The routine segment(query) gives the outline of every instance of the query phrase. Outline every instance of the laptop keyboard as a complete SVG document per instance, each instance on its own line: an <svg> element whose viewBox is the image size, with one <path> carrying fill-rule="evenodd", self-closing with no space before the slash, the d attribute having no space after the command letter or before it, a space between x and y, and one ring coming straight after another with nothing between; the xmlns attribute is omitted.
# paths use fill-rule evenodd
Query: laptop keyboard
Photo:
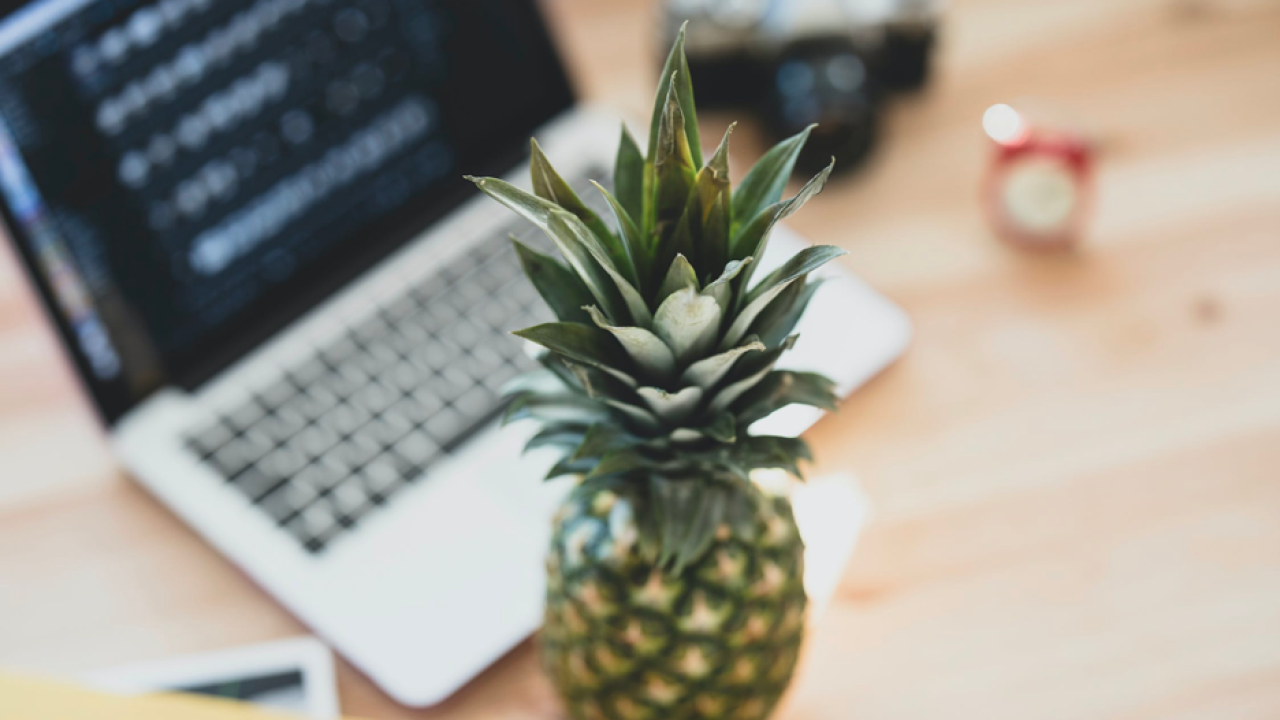
<svg viewBox="0 0 1280 720"><path fill-rule="evenodd" d="M265 387L257 388L252 398L189 435L187 446L311 553L319 553L405 489L423 478L425 471L493 419L502 409L501 387L511 379L536 365L510 331L554 319L524 275L504 233L479 242L420 287L410 289ZM525 231L521 240L545 252L553 252L545 237Z"/></svg>

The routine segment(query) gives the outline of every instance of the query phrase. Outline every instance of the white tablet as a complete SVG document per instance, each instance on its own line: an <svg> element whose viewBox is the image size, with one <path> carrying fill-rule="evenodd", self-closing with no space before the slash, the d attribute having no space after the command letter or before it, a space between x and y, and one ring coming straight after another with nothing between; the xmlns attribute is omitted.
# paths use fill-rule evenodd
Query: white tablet
<svg viewBox="0 0 1280 720"><path fill-rule="evenodd" d="M327 647L314 638L300 638L195 655L178 657L121 667L89 674L85 679L91 686L105 691L126 694L139 694L153 692L184 692L249 702L314 720L337 720L339 713L333 658Z"/></svg>

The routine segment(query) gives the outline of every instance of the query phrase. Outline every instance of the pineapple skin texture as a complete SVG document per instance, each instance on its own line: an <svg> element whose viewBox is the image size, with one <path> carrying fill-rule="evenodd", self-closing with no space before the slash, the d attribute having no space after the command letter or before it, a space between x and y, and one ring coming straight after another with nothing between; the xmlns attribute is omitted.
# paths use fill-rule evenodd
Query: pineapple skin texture
<svg viewBox="0 0 1280 720"><path fill-rule="evenodd" d="M794 672L802 640L807 599L803 587L803 546L789 502L783 497L763 496L754 521L753 538L722 524L706 554L678 575L655 568L656 552L641 547L637 527L647 493L616 489L578 488L557 512L547 564L548 577L545 622L540 638L543 666L564 700L568 714L577 720L760 720L768 716L787 687Z"/></svg>

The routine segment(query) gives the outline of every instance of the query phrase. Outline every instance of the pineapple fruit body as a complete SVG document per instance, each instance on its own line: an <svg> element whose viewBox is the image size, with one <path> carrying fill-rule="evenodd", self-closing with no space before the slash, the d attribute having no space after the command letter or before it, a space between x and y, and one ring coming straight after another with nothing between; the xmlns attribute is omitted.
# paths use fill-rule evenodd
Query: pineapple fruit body
<svg viewBox="0 0 1280 720"><path fill-rule="evenodd" d="M761 494L753 522L735 527L723 523L700 559L676 573L656 564L656 548L648 547L640 530L649 511L647 494L623 488L581 487L568 498L557 515L547 563L548 585L545 622L540 641L543 664L563 698L569 714L578 720L697 720L719 718L758 720L768 715L791 680L802 638L806 603L803 585L803 547L788 500Z"/></svg>

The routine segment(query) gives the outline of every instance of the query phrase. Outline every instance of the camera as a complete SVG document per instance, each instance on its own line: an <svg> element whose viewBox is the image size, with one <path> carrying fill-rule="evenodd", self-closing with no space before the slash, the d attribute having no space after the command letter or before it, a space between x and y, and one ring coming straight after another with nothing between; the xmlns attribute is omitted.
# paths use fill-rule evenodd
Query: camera
<svg viewBox="0 0 1280 720"><path fill-rule="evenodd" d="M667 46L686 20L689 24L686 47L695 92L702 107L745 109L755 112L772 135L784 138L817 124L797 164L801 170L814 171L836 157L838 170L858 168L875 147L882 106L891 95L921 89L928 81L931 54L937 41L940 12L939 0L668 0L663 8L662 43Z"/></svg>

